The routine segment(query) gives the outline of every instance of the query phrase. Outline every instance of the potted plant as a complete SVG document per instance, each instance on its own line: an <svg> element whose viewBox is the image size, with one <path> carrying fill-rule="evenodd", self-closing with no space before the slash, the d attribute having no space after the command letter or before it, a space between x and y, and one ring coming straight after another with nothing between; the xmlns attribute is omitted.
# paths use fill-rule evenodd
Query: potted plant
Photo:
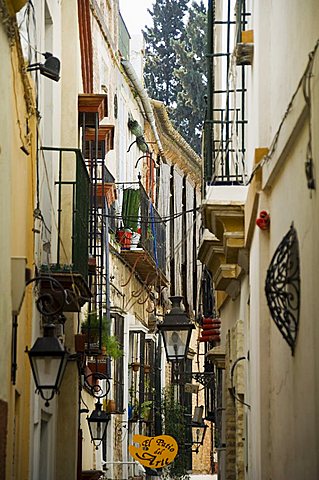
<svg viewBox="0 0 319 480"><path fill-rule="evenodd" d="M133 361L130 365L130 366L134 372L137 372L138 371L140 367L140 363L136 361L134 363Z"/></svg>
<svg viewBox="0 0 319 480"><path fill-rule="evenodd" d="M145 421L151 420L150 419L152 411L153 402L150 400L146 400L148 401L145 401L141 404L140 409L141 419L143 419Z"/></svg>
<svg viewBox="0 0 319 480"><path fill-rule="evenodd" d="M151 366L148 364L144 364L144 373L146 374L150 373Z"/></svg>
<svg viewBox="0 0 319 480"><path fill-rule="evenodd" d="M86 348L87 350L101 353L103 357L108 356L114 359L120 358L124 353L118 340L117 337L109 334L109 321L104 314L100 324L100 319L96 312L90 312L85 319L81 326L82 333L87 335L87 339ZM101 351L99 348L100 327L102 328L101 337Z"/></svg>
<svg viewBox="0 0 319 480"><path fill-rule="evenodd" d="M96 312L89 312L85 318L81 325L81 331L85 336L85 350L91 352L98 353L100 349L99 341L100 319ZM103 325L103 317L102 320L102 346L105 334L106 336L106 326Z"/></svg>
<svg viewBox="0 0 319 480"><path fill-rule="evenodd" d="M116 404L115 400L111 399L109 399L108 401L107 399L106 407L106 411L109 413L116 413Z"/></svg>
<svg viewBox="0 0 319 480"><path fill-rule="evenodd" d="M107 373L107 360L106 351L105 347L102 347L102 353L99 355L92 357L91 356L88 360L88 366L90 369L92 373L101 373L106 375Z"/></svg>
<svg viewBox="0 0 319 480"><path fill-rule="evenodd" d="M116 359L121 358L124 354L124 353L118 340L116 336L107 335L105 339L105 344L106 355L116 360Z"/></svg>
<svg viewBox="0 0 319 480"><path fill-rule="evenodd" d="M131 248L132 232L129 228L119 228L116 233L116 238L122 249L127 250L128 250Z"/></svg>

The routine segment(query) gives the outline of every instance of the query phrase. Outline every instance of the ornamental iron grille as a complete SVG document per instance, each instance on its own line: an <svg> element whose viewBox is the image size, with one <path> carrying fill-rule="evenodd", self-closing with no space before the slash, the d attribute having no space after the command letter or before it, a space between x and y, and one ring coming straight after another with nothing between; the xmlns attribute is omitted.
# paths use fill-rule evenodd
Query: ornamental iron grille
<svg viewBox="0 0 319 480"><path fill-rule="evenodd" d="M265 287L265 292L269 309L272 317L282 335L290 347L293 356L298 330L300 307L300 276L299 253L299 245L296 231L292 223L289 230L277 248L274 254L267 272Z"/></svg>

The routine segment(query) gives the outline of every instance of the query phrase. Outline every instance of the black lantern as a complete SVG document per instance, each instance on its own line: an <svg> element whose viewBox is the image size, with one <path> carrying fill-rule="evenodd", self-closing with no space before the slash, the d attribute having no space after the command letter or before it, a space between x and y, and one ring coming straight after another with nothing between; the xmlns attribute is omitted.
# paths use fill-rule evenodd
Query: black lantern
<svg viewBox="0 0 319 480"><path fill-rule="evenodd" d="M199 448L202 444L203 445L205 434L206 434L207 426L202 418L204 406L197 407L199 406L195 407L195 409L194 414L191 425L192 429L192 446L195 446L195 450L193 450L194 453L198 453Z"/></svg>
<svg viewBox="0 0 319 480"><path fill-rule="evenodd" d="M200 424L197 424L192 422L192 445L195 446L195 452L198 453L198 451L199 447L203 445L205 434L206 434L207 426L203 420Z"/></svg>
<svg viewBox="0 0 319 480"><path fill-rule="evenodd" d="M106 432L107 425L110 419L110 414L102 410L102 405L99 400L95 405L95 409L87 419L90 433L92 441L97 449L99 445L100 445L105 436Z"/></svg>
<svg viewBox="0 0 319 480"><path fill-rule="evenodd" d="M44 326L44 337L38 338L30 350L26 350L28 354L37 391L46 402L46 406L48 406L55 393L58 393L65 369L68 357L68 352L64 349L59 340L55 335L55 324L48 324Z"/></svg>
<svg viewBox="0 0 319 480"><path fill-rule="evenodd" d="M172 305L170 312L165 315L163 323L158 326L159 329L162 335L167 358L168 361L176 361L185 359L188 352L189 345L192 331L194 327L185 311L181 306L181 301L183 297L179 296L172 296L170 298Z"/></svg>
<svg viewBox="0 0 319 480"><path fill-rule="evenodd" d="M45 63L39 63L32 64L27 67L27 71L32 71L39 70L41 74L48 78L57 82L60 78L59 74L60 72L60 60L56 57L54 57L50 52L46 52L42 54L45 58Z"/></svg>

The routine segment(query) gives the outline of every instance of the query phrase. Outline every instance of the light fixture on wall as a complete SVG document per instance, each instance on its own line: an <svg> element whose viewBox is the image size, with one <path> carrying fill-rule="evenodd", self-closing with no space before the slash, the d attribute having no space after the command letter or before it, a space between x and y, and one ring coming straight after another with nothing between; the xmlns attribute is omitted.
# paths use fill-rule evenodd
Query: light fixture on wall
<svg viewBox="0 0 319 480"><path fill-rule="evenodd" d="M45 405L48 406L50 401L59 390L65 370L69 354L59 339L56 335L56 328L64 323L65 319L63 311L67 294L61 283L52 277L44 275L30 279L26 282L26 286L35 282L40 291L41 289L41 283L46 281L50 284L52 293L47 292L39 296L36 301L36 306L43 319L43 337L38 337L30 350L26 347L26 352L28 354L37 391L45 401ZM59 302L54 301L56 292L62 293L59 297Z"/></svg>
<svg viewBox="0 0 319 480"><path fill-rule="evenodd" d="M143 129L142 128L137 121L130 117L128 121L128 127L131 132L136 138L136 140L130 144L129 148L128 148L127 152L129 152L132 146L132 145L136 143L139 149L144 153L145 153L149 152L149 148L147 142L145 141Z"/></svg>
<svg viewBox="0 0 319 480"><path fill-rule="evenodd" d="M91 414L87 419L90 433L91 439L97 449L105 437L107 426L110 419L110 414L102 410L102 405L99 399L95 406L95 408Z"/></svg>
<svg viewBox="0 0 319 480"><path fill-rule="evenodd" d="M199 449L199 447L203 445L206 432L208 426L207 425L203 420L200 424L193 424L192 422L192 445L195 446L195 450L193 450L194 453L198 453Z"/></svg>
<svg viewBox="0 0 319 480"><path fill-rule="evenodd" d="M111 416L109 413L102 409L101 399L106 398L110 389L110 382L108 376L102 373L96 372L92 372L85 376L84 377L84 384L91 394L97 401L95 404L95 408L89 417L87 415L87 420L91 438L91 440L97 450L104 438L105 438L107 426Z"/></svg>
<svg viewBox="0 0 319 480"><path fill-rule="evenodd" d="M46 52L42 54L45 58L45 63L36 63L32 64L27 67L27 71L34 71L39 70L41 74L48 78L57 82L60 78L59 73L60 75L60 60L56 57L54 57L50 52Z"/></svg>
<svg viewBox="0 0 319 480"><path fill-rule="evenodd" d="M199 447L203 445L206 432L208 426L205 423L202 417L204 408L203 406L199 406L195 407L194 413L191 425L192 429L192 446L195 446L195 450L191 450L195 453L198 453L199 449Z"/></svg>
<svg viewBox="0 0 319 480"><path fill-rule="evenodd" d="M62 345L60 341L55 335L55 324L47 324L43 326L44 331L44 335L36 340L33 346L30 350L26 349L28 354L34 379L36 384L36 389L45 401L45 405L48 406L53 397L59 390L68 359L69 354Z"/></svg>
<svg viewBox="0 0 319 480"><path fill-rule="evenodd" d="M170 362L176 362L180 360L186 359L187 354L189 347L192 331L196 327L190 321L189 317L181 306L182 296L172 296L170 298L172 305L171 311L164 316L164 322L158 325L158 328L162 335L167 359Z"/></svg>

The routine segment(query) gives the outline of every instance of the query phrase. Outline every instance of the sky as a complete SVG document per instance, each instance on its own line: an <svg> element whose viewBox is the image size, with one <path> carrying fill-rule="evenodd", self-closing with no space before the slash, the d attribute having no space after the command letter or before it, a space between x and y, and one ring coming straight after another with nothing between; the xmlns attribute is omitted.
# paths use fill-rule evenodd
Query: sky
<svg viewBox="0 0 319 480"><path fill-rule="evenodd" d="M120 9L122 16L130 34L131 35L137 34L141 32L145 25L152 26L152 21L151 17L147 11L147 8L151 8L155 0L120 0Z"/></svg>
<svg viewBox="0 0 319 480"><path fill-rule="evenodd" d="M144 29L145 25L152 26L152 18L148 12L147 13L147 8L151 9L156 0L119 0L120 8L121 13L125 23L131 36L136 34L140 34L142 29ZM204 4L205 4L207 8L207 0L204 0Z"/></svg>

